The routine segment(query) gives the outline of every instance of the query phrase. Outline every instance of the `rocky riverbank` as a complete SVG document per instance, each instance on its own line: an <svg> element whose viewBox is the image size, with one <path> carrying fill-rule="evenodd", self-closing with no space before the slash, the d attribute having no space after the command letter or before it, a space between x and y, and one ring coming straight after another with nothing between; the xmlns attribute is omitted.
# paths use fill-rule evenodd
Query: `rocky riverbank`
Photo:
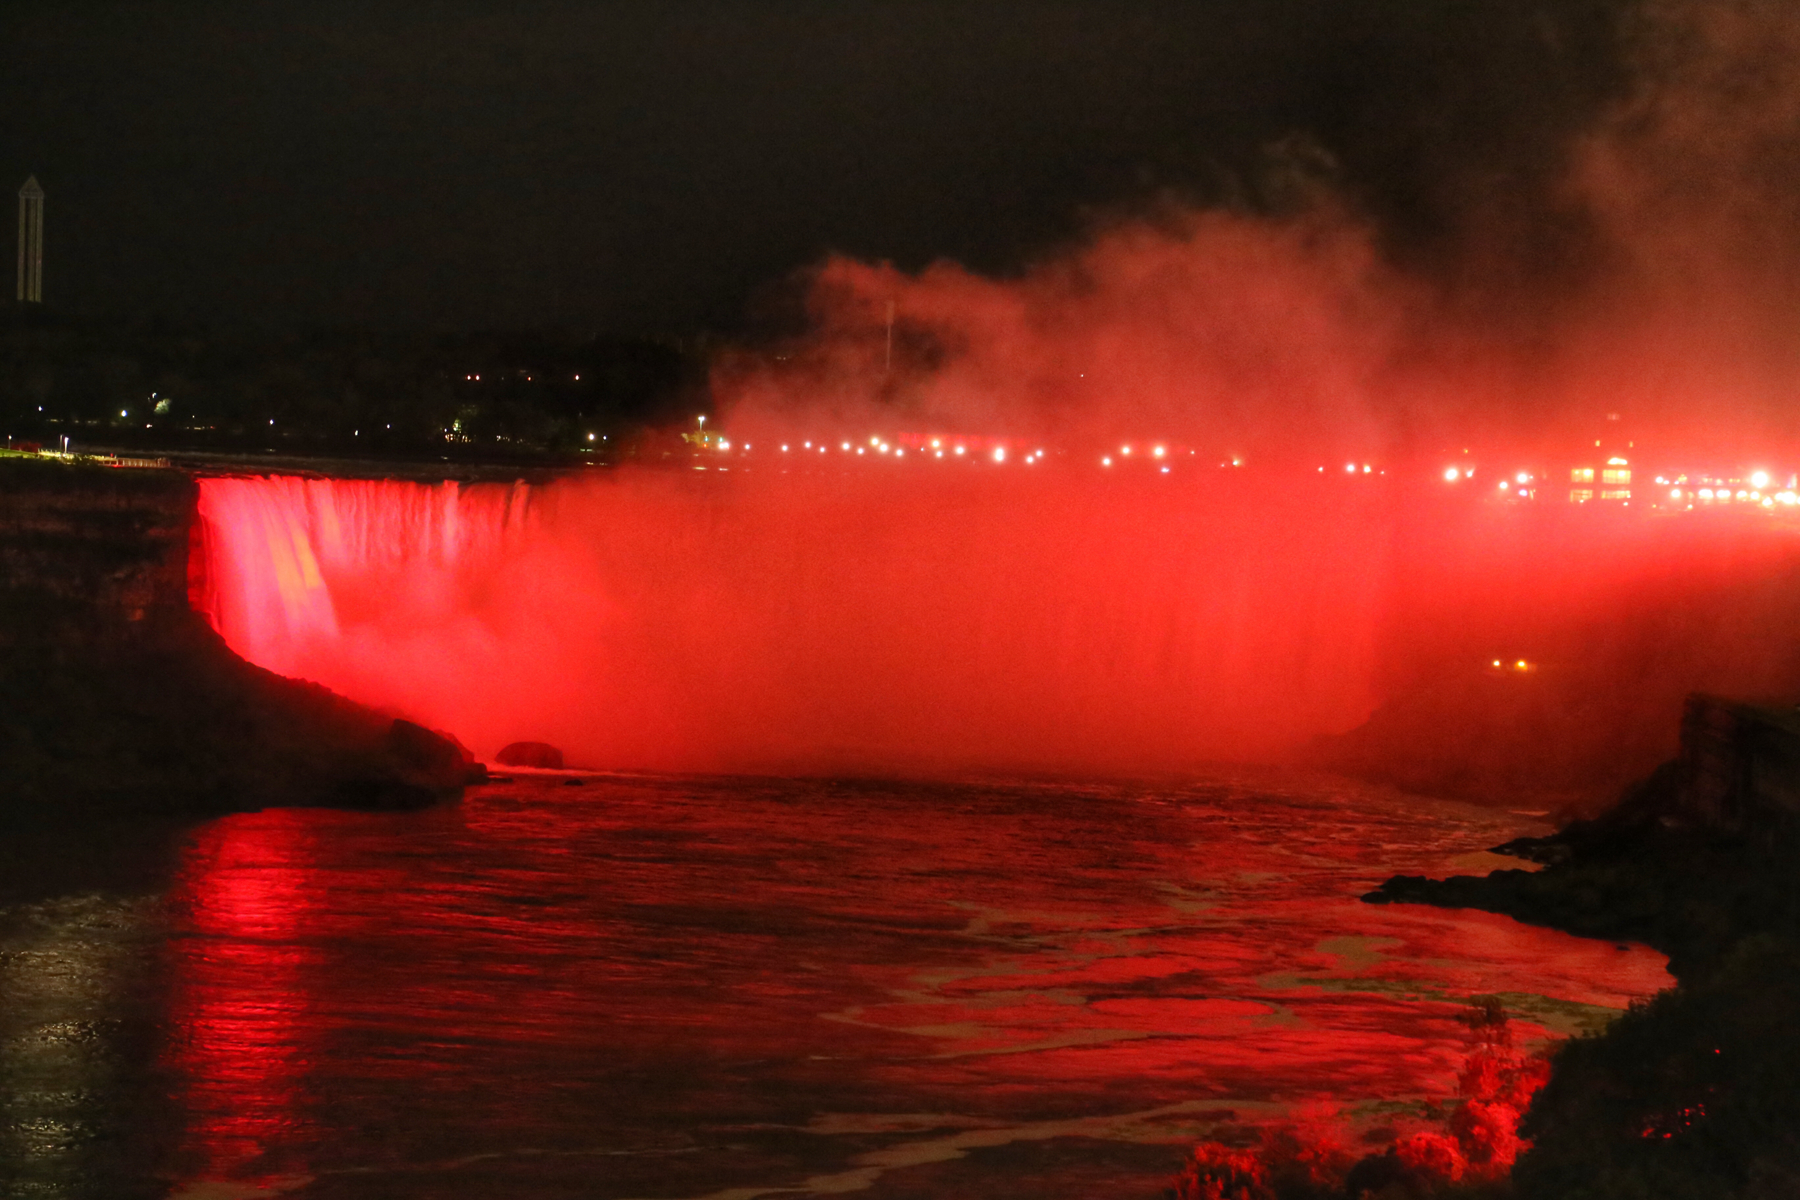
<svg viewBox="0 0 1800 1200"><path fill-rule="evenodd" d="M1509 870L1438 880L1396 875L1365 900L1479 908L1593 937L1644 942L1667 952L1679 986L1632 1010L1602 1034L1565 1044L1521 1131L1536 1144L1517 1164L1513 1184L1521 1197L1770 1197L1800 1196L1800 962L1800 730L1795 712L1695 696L1686 705L1679 757L1628 790L1613 810L1543 839L1521 839L1495 849L1545 864L1540 871Z"/></svg>
<svg viewBox="0 0 1800 1200"><path fill-rule="evenodd" d="M373 808L415 807L457 795L478 767L453 739L350 702L322 687L276 676L236 656L190 606L188 568L196 492L193 479L177 471L120 469L36 459L5 458L0 470L0 819L31 821L95 814L205 814L286 805L326 804Z"/></svg>

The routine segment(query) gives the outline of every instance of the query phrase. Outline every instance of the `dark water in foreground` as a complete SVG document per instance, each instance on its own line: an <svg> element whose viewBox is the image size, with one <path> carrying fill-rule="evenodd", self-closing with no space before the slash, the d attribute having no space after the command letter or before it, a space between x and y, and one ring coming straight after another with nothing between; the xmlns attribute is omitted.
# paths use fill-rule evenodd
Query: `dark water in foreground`
<svg viewBox="0 0 1800 1200"><path fill-rule="evenodd" d="M1528 1038L1579 1031L1667 983L1660 955L1521 926L1486 914L1361 905L1357 895L1396 871L1445 873L1503 865L1469 853L1535 826L1532 820L1299 777L1242 776L1179 788L891 784L677 778L523 778L474 790L463 804L406 816L295 810L227 817L184 832L167 853L152 836L117 858L166 867L166 886L112 867L112 882L0 887L0 1195L12 1197L645 1198L800 1196L1153 1196L1191 1141L1222 1126L1334 1106L1359 1130L1404 1123L1424 1099L1447 1097L1464 1047L1457 1017L1467 994L1502 992ZM16 846L13 880L33 877Z"/></svg>

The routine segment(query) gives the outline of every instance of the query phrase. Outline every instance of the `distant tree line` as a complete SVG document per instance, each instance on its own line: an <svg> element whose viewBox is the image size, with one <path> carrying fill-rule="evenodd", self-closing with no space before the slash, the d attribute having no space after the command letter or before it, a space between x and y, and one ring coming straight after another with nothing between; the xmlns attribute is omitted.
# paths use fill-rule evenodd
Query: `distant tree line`
<svg viewBox="0 0 1800 1200"><path fill-rule="evenodd" d="M0 437L58 445L65 434L76 443L175 449L277 450L282 452L525 457L619 448L706 411L706 347L699 341L544 333L430 335L334 329L279 333L207 330L158 320L124 321L68 317L49 312L13 309L0 318Z"/></svg>

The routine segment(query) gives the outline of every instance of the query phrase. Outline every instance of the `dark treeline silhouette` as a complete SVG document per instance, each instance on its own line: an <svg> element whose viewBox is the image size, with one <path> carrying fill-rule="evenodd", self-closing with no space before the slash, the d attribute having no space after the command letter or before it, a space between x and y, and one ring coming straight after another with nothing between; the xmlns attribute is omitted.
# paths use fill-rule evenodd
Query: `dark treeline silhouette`
<svg viewBox="0 0 1800 1200"><path fill-rule="evenodd" d="M345 329L276 332L209 329L151 318L123 320L69 316L33 308L8 310L0 319L0 437L58 447L65 435L78 446L408 456L525 457L610 449L705 410L705 354L701 339L650 339L546 332L427 334Z"/></svg>

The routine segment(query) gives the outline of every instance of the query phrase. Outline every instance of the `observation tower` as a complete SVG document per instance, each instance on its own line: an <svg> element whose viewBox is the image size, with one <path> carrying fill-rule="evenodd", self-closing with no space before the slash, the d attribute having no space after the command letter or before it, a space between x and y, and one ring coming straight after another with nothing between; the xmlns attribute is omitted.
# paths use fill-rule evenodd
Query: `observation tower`
<svg viewBox="0 0 1800 1200"><path fill-rule="evenodd" d="M43 235L43 205L45 193L33 174L26 180L19 193L18 273L17 298L19 303L42 304Z"/></svg>

